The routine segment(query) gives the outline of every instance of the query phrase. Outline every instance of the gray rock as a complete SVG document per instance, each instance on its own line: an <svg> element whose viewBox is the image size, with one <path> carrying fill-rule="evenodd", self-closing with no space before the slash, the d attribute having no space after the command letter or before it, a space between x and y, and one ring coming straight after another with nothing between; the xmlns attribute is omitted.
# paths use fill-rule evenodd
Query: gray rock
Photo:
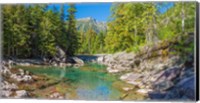
<svg viewBox="0 0 200 103"><path fill-rule="evenodd" d="M33 76L27 75L23 75L11 74L11 76L10 77L15 80L19 82L25 81L23 82L29 82L33 80L32 77Z"/></svg>
<svg viewBox="0 0 200 103"><path fill-rule="evenodd" d="M138 79L143 75L139 74L133 73L128 73L126 74L121 76L120 78L121 80L131 84L139 86L141 88L145 86L143 85L141 80Z"/></svg>
<svg viewBox="0 0 200 103"><path fill-rule="evenodd" d="M23 69L19 69L19 72L22 77L25 73Z"/></svg>
<svg viewBox="0 0 200 103"><path fill-rule="evenodd" d="M154 91L151 89L138 89L136 92L138 93L147 95L148 93Z"/></svg>
<svg viewBox="0 0 200 103"><path fill-rule="evenodd" d="M17 92L16 90L16 96L15 94L14 98L23 98L28 97L28 92L24 90L18 90Z"/></svg>
<svg viewBox="0 0 200 103"><path fill-rule="evenodd" d="M24 76L22 80L26 82L33 80L31 79L33 78L29 75L24 75Z"/></svg>
<svg viewBox="0 0 200 103"><path fill-rule="evenodd" d="M115 69L111 67L107 67L107 71L110 73L116 73L120 71L117 69Z"/></svg>
<svg viewBox="0 0 200 103"><path fill-rule="evenodd" d="M167 81L171 81L179 75L181 71L181 68L177 67L174 67L170 68L160 72L159 74L158 72L158 78L156 79L155 84L157 84L161 82Z"/></svg>
<svg viewBox="0 0 200 103"><path fill-rule="evenodd" d="M166 94L166 92L149 92L148 95L149 98L155 100L161 100L162 99L163 100L165 98Z"/></svg>
<svg viewBox="0 0 200 103"><path fill-rule="evenodd" d="M72 57L72 58L75 62L75 63L80 65L81 66L85 65L84 64L84 61L76 57Z"/></svg>
<svg viewBox="0 0 200 103"><path fill-rule="evenodd" d="M97 63L98 63L102 64L104 61L104 56L101 56L97 58Z"/></svg>
<svg viewBox="0 0 200 103"><path fill-rule="evenodd" d="M160 91L164 91L174 86L174 83L171 81L162 81L164 82L160 82L159 84L154 85L154 89Z"/></svg>
<svg viewBox="0 0 200 103"><path fill-rule="evenodd" d="M8 90L1 90L0 95L0 97L10 97L10 96L12 93L12 91Z"/></svg>
<svg viewBox="0 0 200 103"><path fill-rule="evenodd" d="M194 75L194 70L193 72L194 67L190 68L184 67L185 68L181 71L180 75L180 79L183 79Z"/></svg>
<svg viewBox="0 0 200 103"><path fill-rule="evenodd" d="M21 63L16 63L16 65L23 66L30 66L32 64L28 62L19 62Z"/></svg>
<svg viewBox="0 0 200 103"><path fill-rule="evenodd" d="M184 99L189 100L187 99L194 100L195 98L195 90L196 92L194 84L196 76L193 75L193 76L186 78L183 79L175 85L173 89L169 91L167 95L166 94L165 99Z"/></svg>
<svg viewBox="0 0 200 103"><path fill-rule="evenodd" d="M3 81L1 84L1 89L6 90L14 90L18 89L18 86L16 84L12 83L13 84L6 82L8 81Z"/></svg>
<svg viewBox="0 0 200 103"><path fill-rule="evenodd" d="M59 94L61 93L56 92L54 93L52 93L49 97L53 99L64 99L64 97Z"/></svg>
<svg viewBox="0 0 200 103"><path fill-rule="evenodd" d="M0 73L7 75L10 75L11 73L10 68L9 70L6 66L2 66L2 69L0 69Z"/></svg>
<svg viewBox="0 0 200 103"><path fill-rule="evenodd" d="M66 55L64 51L63 49L62 51L62 48L58 46L56 46L56 55L52 58L54 59L48 60L50 64L54 66L58 66L60 62L61 63L65 63L66 61ZM45 61L47 60L42 60Z"/></svg>

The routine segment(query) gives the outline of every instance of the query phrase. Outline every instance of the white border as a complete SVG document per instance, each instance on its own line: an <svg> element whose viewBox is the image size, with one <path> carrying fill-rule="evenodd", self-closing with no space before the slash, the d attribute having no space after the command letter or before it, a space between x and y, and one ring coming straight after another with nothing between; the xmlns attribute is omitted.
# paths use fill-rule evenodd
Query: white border
<svg viewBox="0 0 200 103"><path fill-rule="evenodd" d="M200 1L200 0L15 0L17 1L11 0L1 0L0 3L7 3L5 4L12 3L56 3L54 2L58 3L73 2L71 3L76 2L76 3L79 2L77 3L84 2L131 2L129 1L134 2L139 2L137 1L142 2L146 2L155 1L153 2L158 1L180 1L178 2L183 1Z"/></svg>
<svg viewBox="0 0 200 103"><path fill-rule="evenodd" d="M200 0L97 0L99 1L91 0L72 0L74 1L70 0L14 0L16 1L12 0L0 0L0 4L8 4L12 3L10 4L23 3L66 3L73 2L71 3L76 2L76 3L89 2L131 2L129 1L134 2L139 2L137 1L141 2L160 1L173 1L177 2L184 1L196 1L200 2ZM109 103L132 103L137 102L139 101L85 101L81 100L83 101L77 100L44 100L28 99L0 99L0 103L33 103L37 102L46 103L67 103L65 102L70 103L102 103L100 102ZM138 103L146 103L147 101L142 102L142 101ZM157 103L155 102L154 102L148 101L150 103ZM162 102L165 103L172 103L170 102ZM196 102L199 103L200 103L200 101ZM190 101L189 103L191 103Z"/></svg>

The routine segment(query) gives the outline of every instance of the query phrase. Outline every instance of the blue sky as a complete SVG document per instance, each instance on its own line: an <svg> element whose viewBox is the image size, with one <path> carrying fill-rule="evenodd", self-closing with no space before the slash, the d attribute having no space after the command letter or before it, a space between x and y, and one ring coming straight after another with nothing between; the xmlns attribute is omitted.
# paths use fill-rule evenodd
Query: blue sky
<svg viewBox="0 0 200 103"><path fill-rule="evenodd" d="M79 4L75 4L75 6L77 10L76 15L76 19L88 17L90 17L94 18L98 21L104 21L104 22L108 20L108 18L111 14L110 8L111 8L112 3L77 3ZM161 7L157 6L159 8L158 11L162 13L164 13L166 11L174 5L172 2L165 3L161 2L162 6ZM59 10L60 8L60 4L50 4L49 7L51 9L55 8L54 7ZM68 5L66 4L64 4L64 9L66 10L68 9Z"/></svg>
<svg viewBox="0 0 200 103"><path fill-rule="evenodd" d="M158 3L157 7L159 12L162 13L166 12L167 10L174 6L174 3L172 2L160 2L162 3ZM159 5L160 4L162 5Z"/></svg>
<svg viewBox="0 0 200 103"><path fill-rule="evenodd" d="M94 18L99 21L107 21L109 16L110 16L111 12L110 13L110 8L112 4L110 3L78 3L80 4L75 4L75 6L77 10L76 15L76 19L88 17L90 17ZM49 8L52 9L55 5L56 9L60 10L58 9L60 9L60 4L53 4L49 5ZM66 3L64 6L64 9L68 10L66 9L68 9L68 5Z"/></svg>

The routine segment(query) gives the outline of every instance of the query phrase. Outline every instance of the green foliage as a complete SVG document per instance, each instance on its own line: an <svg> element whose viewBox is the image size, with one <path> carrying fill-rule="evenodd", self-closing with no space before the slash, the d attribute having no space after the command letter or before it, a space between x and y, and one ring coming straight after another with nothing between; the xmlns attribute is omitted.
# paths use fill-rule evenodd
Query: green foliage
<svg viewBox="0 0 200 103"><path fill-rule="evenodd" d="M78 41L76 28L75 21L75 11L76 11L73 5L71 5L68 11L69 12L68 19L68 24L66 24L64 12L64 10L62 6L60 11L54 11L47 9L49 5L42 4L38 4L36 5L27 5L29 6L21 5L3 5L3 30L3 38L4 56L7 57L16 57L20 58L37 57L53 57L56 53L56 45L60 46L62 48L66 51L67 55L71 55L75 53L77 48L78 48Z"/></svg>
<svg viewBox="0 0 200 103"><path fill-rule="evenodd" d="M161 40L166 40L164 39L170 40L172 39L177 35L173 32L175 31L172 31L170 27L161 27L160 31L159 29L158 32L158 38Z"/></svg>
<svg viewBox="0 0 200 103"><path fill-rule="evenodd" d="M104 49L104 42L105 34L102 32L101 31L98 35L92 28L88 29L86 33L82 32L80 34L80 45L81 43L78 53L85 54L92 54L99 53L103 53Z"/></svg>
<svg viewBox="0 0 200 103"><path fill-rule="evenodd" d="M188 3L180 2L178 3L174 3L174 6L172 7L164 13L162 13L158 12L158 8L165 8L166 5L163 3L118 3L113 5L111 9L112 13L110 20L108 23L108 29L107 34L105 38L105 50L110 53L116 53L114 52L125 51L130 52L132 51L137 52L141 51L138 49L142 46L150 44L154 44L160 41L166 40L170 42L170 41L175 39L176 38L183 38L183 35L187 35L187 33L194 32L195 4L194 2ZM184 49L182 46L179 48ZM188 47L188 50L192 48Z"/></svg>

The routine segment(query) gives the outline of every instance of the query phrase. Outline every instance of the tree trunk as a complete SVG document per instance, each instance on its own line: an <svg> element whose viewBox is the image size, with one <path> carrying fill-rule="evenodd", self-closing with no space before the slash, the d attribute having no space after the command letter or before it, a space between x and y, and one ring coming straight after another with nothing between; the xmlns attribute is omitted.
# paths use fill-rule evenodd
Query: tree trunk
<svg viewBox="0 0 200 103"><path fill-rule="evenodd" d="M184 6L184 2L182 2L182 11L181 9L182 13L182 33L184 33L185 29L184 31L185 27L185 15Z"/></svg>
<svg viewBox="0 0 200 103"><path fill-rule="evenodd" d="M11 55L10 50L9 44L8 46L8 57Z"/></svg>
<svg viewBox="0 0 200 103"><path fill-rule="evenodd" d="M156 29L157 31L157 24L155 15L153 15L153 27L152 25L153 29L153 40L154 42L158 41L157 33Z"/></svg>

